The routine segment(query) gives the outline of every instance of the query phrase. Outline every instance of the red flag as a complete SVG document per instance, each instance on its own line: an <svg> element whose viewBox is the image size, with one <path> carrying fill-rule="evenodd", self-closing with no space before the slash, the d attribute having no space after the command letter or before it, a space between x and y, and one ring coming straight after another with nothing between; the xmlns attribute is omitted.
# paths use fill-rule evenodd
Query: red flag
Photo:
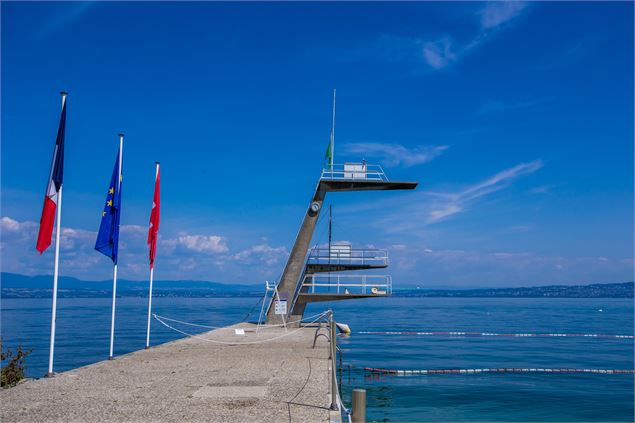
<svg viewBox="0 0 635 423"><path fill-rule="evenodd" d="M64 147L66 112L66 101L64 96L63 105L60 120L54 152L50 171L50 175L47 187L41 219L36 248L41 254L50 246L58 201L60 191L62 186L63 178Z"/></svg>
<svg viewBox="0 0 635 423"><path fill-rule="evenodd" d="M148 235L148 244L150 248L149 252L150 268L153 268L156 254L156 246L158 235L160 216L160 175L159 164L157 161L156 166L156 175L154 195L150 219L150 225Z"/></svg>

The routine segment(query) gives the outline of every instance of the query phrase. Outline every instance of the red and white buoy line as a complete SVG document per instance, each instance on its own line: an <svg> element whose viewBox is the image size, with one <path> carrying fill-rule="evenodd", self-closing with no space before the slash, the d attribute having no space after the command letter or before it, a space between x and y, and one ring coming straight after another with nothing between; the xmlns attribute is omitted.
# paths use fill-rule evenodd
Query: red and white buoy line
<svg viewBox="0 0 635 423"><path fill-rule="evenodd" d="M456 336L479 337L575 337L598 338L629 339L634 339L633 335L598 334L570 333L504 333L482 332L439 331L437 332L410 331L361 331L357 334L372 335L399 335L422 336Z"/></svg>
<svg viewBox="0 0 635 423"><path fill-rule="evenodd" d="M469 374L492 373L580 373L603 374L635 374L635 370L631 369L592 369L552 368L487 368L465 369L434 369L412 370L401 370L365 367L363 371L374 374L405 376L414 375L441 374Z"/></svg>

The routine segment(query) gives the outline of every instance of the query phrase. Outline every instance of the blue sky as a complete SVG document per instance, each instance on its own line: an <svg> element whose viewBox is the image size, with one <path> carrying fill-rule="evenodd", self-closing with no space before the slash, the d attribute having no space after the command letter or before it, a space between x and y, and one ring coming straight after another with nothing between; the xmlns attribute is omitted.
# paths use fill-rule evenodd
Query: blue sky
<svg viewBox="0 0 635 423"><path fill-rule="evenodd" d="M40 257L35 250L36 233L59 115L59 90L69 90L60 274L95 280L111 277L110 261L92 249L121 131L125 133L122 231L119 262L121 278L144 279L148 273L145 240L152 196L155 159L162 162L162 217L156 278L199 279L259 284L280 274L320 171L330 129L332 88L337 87L336 162L366 160L382 164L391 180L419 180L417 192L333 194L335 240L389 249L395 286L511 286L536 284L612 282L633 280L633 8L631 3L477 3L158 3L2 2L2 16L2 221L2 270L27 274L52 273L53 248ZM319 225L314 243L326 242L325 225Z"/></svg>

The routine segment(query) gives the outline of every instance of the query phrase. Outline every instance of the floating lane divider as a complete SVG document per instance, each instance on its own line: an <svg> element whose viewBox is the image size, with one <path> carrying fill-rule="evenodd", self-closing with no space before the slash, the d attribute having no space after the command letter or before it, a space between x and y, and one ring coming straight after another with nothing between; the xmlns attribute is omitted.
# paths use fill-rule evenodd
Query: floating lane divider
<svg viewBox="0 0 635 423"><path fill-rule="evenodd" d="M401 370L377 368L365 367L364 371L374 374L405 376L414 375L439 374L466 374L489 373L582 373L605 374L635 374L635 370L631 369L583 369L561 368L489 368L467 369L436 369L414 370Z"/></svg>
<svg viewBox="0 0 635 423"><path fill-rule="evenodd" d="M421 336L458 336L481 337L576 337L599 338L628 339L634 339L633 335L598 334L566 333L503 333L481 332L468 332L450 331L434 332L412 331L359 331L358 334L371 335L398 335Z"/></svg>

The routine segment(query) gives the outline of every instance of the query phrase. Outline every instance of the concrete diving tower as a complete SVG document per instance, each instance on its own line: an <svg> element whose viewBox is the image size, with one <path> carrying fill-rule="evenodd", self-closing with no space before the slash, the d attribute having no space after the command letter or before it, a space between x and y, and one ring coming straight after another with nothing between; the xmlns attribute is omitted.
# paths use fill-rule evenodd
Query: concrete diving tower
<svg viewBox="0 0 635 423"><path fill-rule="evenodd" d="M334 275L329 272L334 272L384 268L388 266L387 252L379 250L365 250L343 249L339 246L332 246L330 251L326 249L313 249L309 255L310 245L326 194L332 192L368 191L375 190L411 190L417 188L418 182L403 182L389 181L380 165L369 165L364 162L335 165L328 169L323 169L311 202L307 210L277 288L281 300L287 300L286 321L298 321L302 318L307 303L313 302L363 298L390 295L392 286L390 276L358 275ZM282 315L277 313L273 306L274 298L267 311L267 324L282 324ZM357 278L357 283L347 283L348 278ZM357 287L355 292L349 292L347 287ZM324 292L327 286L329 292Z"/></svg>

